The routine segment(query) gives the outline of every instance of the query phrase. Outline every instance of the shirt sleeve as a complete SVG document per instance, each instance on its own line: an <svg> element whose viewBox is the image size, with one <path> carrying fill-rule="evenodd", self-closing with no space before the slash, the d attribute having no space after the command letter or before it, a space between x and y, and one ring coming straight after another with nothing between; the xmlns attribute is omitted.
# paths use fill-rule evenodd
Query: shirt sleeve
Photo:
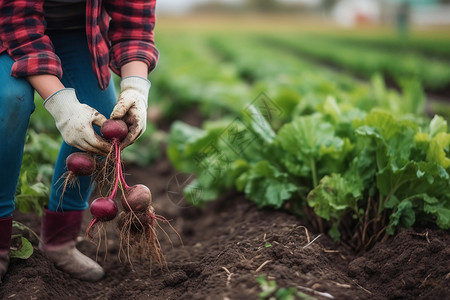
<svg viewBox="0 0 450 300"><path fill-rule="evenodd" d="M0 40L3 47L6 48L7 52L15 62L11 71L11 75L15 77L21 77L40 74L47 74L54 75L61 79L62 74L61 61L55 53L54 48L49 38L45 33L45 26L43 6L44 0L36 1L28 1L0 0Z"/></svg>
<svg viewBox="0 0 450 300"><path fill-rule="evenodd" d="M148 66L148 74L157 66L159 54L154 42L155 10L156 0L127 1L119 0L112 1L106 1L105 6L107 13L111 17L108 36L111 43L110 56L110 67L113 72L120 75L120 68L125 64L132 61L144 61Z"/></svg>

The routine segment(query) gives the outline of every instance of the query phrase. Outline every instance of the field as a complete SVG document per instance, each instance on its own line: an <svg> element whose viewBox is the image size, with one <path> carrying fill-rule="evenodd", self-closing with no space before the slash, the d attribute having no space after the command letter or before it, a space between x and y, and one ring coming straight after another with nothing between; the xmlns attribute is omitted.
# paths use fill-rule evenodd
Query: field
<svg viewBox="0 0 450 300"><path fill-rule="evenodd" d="M28 259L13 258L0 292L0 299L383 299L445 299L450 293L450 253L449 249L450 209L450 135L447 122L450 118L450 40L447 28L415 29L409 39L399 39L391 28L361 28L357 30L340 30L327 23L284 16L268 18L254 15L229 19L218 16L179 18L160 17L157 33L157 44L161 54L159 65L151 77L149 124L146 132L137 143L124 151L126 176L130 183L143 183L151 189L156 212L169 219L174 230L162 221L158 233L168 268L160 268L146 260L125 261L119 257L119 234L115 221L107 224L107 240L90 242L81 232L78 247L105 267L108 276L96 283L87 283L73 279L54 267L37 248L37 238L28 230L16 230L36 247ZM60 139L48 115L38 106L32 121L17 197L15 219L39 235L40 209L46 202L50 175ZM87 211L83 230L92 218Z"/></svg>

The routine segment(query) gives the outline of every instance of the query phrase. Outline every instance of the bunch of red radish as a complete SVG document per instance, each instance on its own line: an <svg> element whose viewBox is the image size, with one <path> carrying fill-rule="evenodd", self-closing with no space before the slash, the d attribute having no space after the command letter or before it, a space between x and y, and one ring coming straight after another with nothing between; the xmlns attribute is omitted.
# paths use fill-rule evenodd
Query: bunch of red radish
<svg viewBox="0 0 450 300"><path fill-rule="evenodd" d="M121 120L115 120L109 119L101 127L101 135L112 144L111 150L104 160L98 163L92 154L81 152L73 153L66 159L67 173L64 188L78 176L87 176L96 175L97 181L101 182L100 186L108 185L108 196L96 198L90 205L90 211L93 217L86 231L88 237L93 240L92 230L96 224L111 221L117 217L119 210L116 204L116 196L119 191L122 211L119 215L118 223L121 233L120 250L130 262L133 254L155 258L160 265L164 262L155 229L155 220L160 220L167 223L169 222L163 217L155 214L152 205L152 196L150 190L145 185L139 184L130 186L126 183L123 172L120 143L128 135L128 126Z"/></svg>

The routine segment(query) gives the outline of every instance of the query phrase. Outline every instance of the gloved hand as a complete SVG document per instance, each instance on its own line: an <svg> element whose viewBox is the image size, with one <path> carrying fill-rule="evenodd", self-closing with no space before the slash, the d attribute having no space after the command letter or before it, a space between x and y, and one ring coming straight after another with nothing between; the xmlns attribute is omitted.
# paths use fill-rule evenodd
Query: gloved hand
<svg viewBox="0 0 450 300"><path fill-rule="evenodd" d="M104 155L109 152L111 145L94 132L92 123L100 127L106 121L106 117L93 108L85 104L81 104L77 98L74 89L70 88L65 88L53 94L44 101L44 107L48 110L55 120L57 127L66 143L79 149L97 154Z"/></svg>
<svg viewBox="0 0 450 300"><path fill-rule="evenodd" d="M128 126L129 132L126 138L122 141L121 145L122 149L135 142L138 137L142 135L146 128L147 119L148 97L149 90L151 85L150 81L145 78L137 76L130 76L123 79L122 80L120 85L121 91L117 102L110 117L112 119L122 119Z"/></svg>

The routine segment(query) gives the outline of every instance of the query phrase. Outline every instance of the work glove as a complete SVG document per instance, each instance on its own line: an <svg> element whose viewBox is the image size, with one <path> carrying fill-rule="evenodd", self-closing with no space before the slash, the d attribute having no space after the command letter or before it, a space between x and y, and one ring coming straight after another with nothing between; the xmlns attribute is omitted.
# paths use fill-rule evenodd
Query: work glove
<svg viewBox="0 0 450 300"><path fill-rule="evenodd" d="M124 148L135 142L136 139L142 135L146 128L147 119L148 95L151 84L149 80L145 78L137 76L130 76L123 79L120 84L121 91L117 102L110 117L112 119L122 119L128 126L129 133L121 143L121 148Z"/></svg>
<svg viewBox="0 0 450 300"><path fill-rule="evenodd" d="M44 101L44 106L54 118L56 125L64 140L68 145L73 146L81 150L98 154L105 155L109 152L111 145L94 132L93 124L100 126L106 121L106 117L93 108L85 104L81 104L77 98L74 89L70 88L66 88L58 91L53 94Z"/></svg>

